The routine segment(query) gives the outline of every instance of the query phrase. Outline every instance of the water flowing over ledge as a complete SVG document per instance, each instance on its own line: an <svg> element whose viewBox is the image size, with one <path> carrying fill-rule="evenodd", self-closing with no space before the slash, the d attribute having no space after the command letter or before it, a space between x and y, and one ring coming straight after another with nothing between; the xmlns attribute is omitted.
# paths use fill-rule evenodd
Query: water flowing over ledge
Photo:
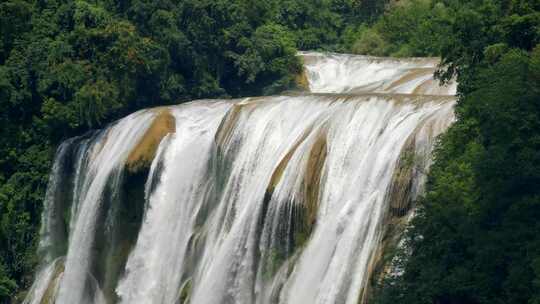
<svg viewBox="0 0 540 304"><path fill-rule="evenodd" d="M432 95L443 95L454 96L456 92L456 82L452 81L444 85L440 85L439 81L433 77L440 62L439 58L390 58L330 53L326 54L311 52L302 52L298 55L303 59L309 91L315 93L386 93Z"/></svg>
<svg viewBox="0 0 540 304"><path fill-rule="evenodd" d="M40 247L42 266L24 303L164 303L205 303L359 303L365 300L370 279L379 262L384 245L388 223L406 217L412 200L421 194L435 138L453 122L454 87L441 87L422 69L436 69L435 59L389 60L347 55L303 53L310 93L231 100L202 100L176 106L139 111L101 130L64 142L59 148L51 175L44 208Z"/></svg>

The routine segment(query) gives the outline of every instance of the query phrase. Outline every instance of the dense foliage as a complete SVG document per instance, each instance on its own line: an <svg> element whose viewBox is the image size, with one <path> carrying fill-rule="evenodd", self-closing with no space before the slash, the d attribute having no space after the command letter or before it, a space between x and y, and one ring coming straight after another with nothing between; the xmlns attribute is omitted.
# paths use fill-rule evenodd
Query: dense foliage
<svg viewBox="0 0 540 304"><path fill-rule="evenodd" d="M456 122L441 139L434 156L435 162L430 172L427 193L418 206L418 213L406 235L406 245L394 260L395 272L380 283L376 303L514 303L533 304L540 303L540 179L540 45L540 1L463 0L421 1L410 2L387 13L372 27L364 30L355 46L356 50L395 55L441 55L448 70L439 74L445 79L456 75L460 83Z"/></svg>
<svg viewBox="0 0 540 304"><path fill-rule="evenodd" d="M54 151L61 140L101 126L130 112L147 107L177 103L199 98L270 94L294 86L294 78L302 66L295 55L298 49L339 49L345 36L362 21L369 20L382 11L384 1L330 0L190 0L176 1L170 0L72 1L1 0L0 5L0 261L0 302L11 301L17 293L28 288L37 259L35 255L42 202Z"/></svg>

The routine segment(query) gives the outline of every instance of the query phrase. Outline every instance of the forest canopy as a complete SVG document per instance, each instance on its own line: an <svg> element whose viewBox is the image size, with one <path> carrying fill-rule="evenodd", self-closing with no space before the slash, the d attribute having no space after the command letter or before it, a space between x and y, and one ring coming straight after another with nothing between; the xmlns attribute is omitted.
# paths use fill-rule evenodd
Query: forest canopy
<svg viewBox="0 0 540 304"><path fill-rule="evenodd" d="M396 254L391 263L396 271L378 282L374 303L513 303L540 304L540 174L540 1L505 1L486 0L462 1L418 1L407 2L386 13L370 27L364 28L352 48L355 52L397 56L441 56L442 68L438 74L443 81L456 76L459 83L456 111L457 120L440 139L436 149L425 196L417 204L416 215L405 236L405 244Z"/></svg>

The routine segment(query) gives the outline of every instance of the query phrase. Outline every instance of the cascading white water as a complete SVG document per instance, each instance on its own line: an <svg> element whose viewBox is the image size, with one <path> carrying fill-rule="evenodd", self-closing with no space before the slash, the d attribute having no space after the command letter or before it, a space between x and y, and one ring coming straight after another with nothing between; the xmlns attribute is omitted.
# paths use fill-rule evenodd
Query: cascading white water
<svg viewBox="0 0 540 304"><path fill-rule="evenodd" d="M214 185L208 173L208 165L213 151L214 135L220 123L220 119L229 107L227 103L197 102L172 110L176 120L176 133L163 141L160 151L154 161L154 167L158 162L163 161L163 169L159 177L160 181L158 185L149 196L147 210L136 245L127 262L125 278L120 281L117 291L122 303L175 303L182 277L187 244L194 232L197 213L204 204Z"/></svg>
<svg viewBox="0 0 540 304"><path fill-rule="evenodd" d="M118 187L123 165L128 154L152 121L153 113L138 112L122 120L105 132L98 135L90 145L84 141L80 143L84 150L78 150L77 165L77 171L74 179L75 183L71 215L74 219L69 226L69 241L62 273L58 293L53 295L58 303L106 303L95 279L92 274L90 269L95 262L92 255L96 226L98 222L98 213L102 212L102 202L105 198L103 193L108 186L113 190ZM71 141L60 147L53 171L50 180L44 207L45 213L50 219L44 221L42 232L41 250L45 256L44 261L49 262L59 254L47 248L53 248L61 244L51 244L51 242L67 241L51 236L63 230L57 227L59 222L64 220L62 213L68 210L58 210L58 207L67 207L64 201L70 197L58 192L59 184L69 182L62 179L63 175L60 169L65 158L65 153ZM54 278L49 275L39 275L35 283L42 286L38 290L46 288ZM39 298L27 297L25 303L41 303ZM42 272L51 274L51 266L46 266ZM90 158L88 166L83 166L84 158ZM78 171L84 167L84 171Z"/></svg>
<svg viewBox="0 0 540 304"><path fill-rule="evenodd" d="M421 193L434 139L453 122L454 86L439 88L433 79L421 73L403 76L415 69L435 69L435 60L388 60L346 55L303 53L311 92L304 95L249 98L238 100L205 100L164 108L140 111L121 120L104 131L68 141L59 148L50 181L45 205L41 246L43 265L25 303L40 303L44 300L59 304L82 303L191 303L202 304L235 303L358 303L363 300L392 208L393 190L397 184L395 177L405 153L412 153L410 180L407 184L409 200ZM169 115L174 122L172 133L157 135L163 115ZM149 165L133 166L134 150L151 156ZM155 151L143 145L144 141L156 144ZM415 95L391 95L397 92ZM368 88L377 94L367 94Z"/></svg>
<svg viewBox="0 0 540 304"><path fill-rule="evenodd" d="M336 54L324 54L312 52L303 52L304 65L309 81L309 88L312 93L359 93L363 92L378 93L418 94L427 95L456 95L456 83L452 81L442 86L433 76L437 70L439 62L439 58L384 58L358 55Z"/></svg>

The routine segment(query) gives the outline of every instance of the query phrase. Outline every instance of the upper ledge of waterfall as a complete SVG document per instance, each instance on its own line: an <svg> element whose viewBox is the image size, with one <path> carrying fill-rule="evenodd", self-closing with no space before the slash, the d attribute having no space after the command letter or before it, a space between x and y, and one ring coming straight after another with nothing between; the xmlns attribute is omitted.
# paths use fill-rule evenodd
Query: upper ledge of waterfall
<svg viewBox="0 0 540 304"><path fill-rule="evenodd" d="M339 102L348 101L366 101L373 98L390 101L399 102L417 103L441 101L442 102L451 101L455 101L455 95L441 95L419 94L388 93L368 92L360 92L330 93L319 93L296 91L288 91L281 94L281 96L299 97L303 96L317 98L321 101L334 102L341 101ZM252 101L253 104L259 98L246 98L241 101L242 102L247 99Z"/></svg>
<svg viewBox="0 0 540 304"><path fill-rule="evenodd" d="M434 78L434 74L439 67L440 59L435 57L420 58L402 58L380 57L332 53L304 52L297 53L302 59L304 66L303 74L297 77L298 85L313 93L338 93L359 94L366 93L430 95L445 96L455 96L457 85L455 79L445 84Z"/></svg>

